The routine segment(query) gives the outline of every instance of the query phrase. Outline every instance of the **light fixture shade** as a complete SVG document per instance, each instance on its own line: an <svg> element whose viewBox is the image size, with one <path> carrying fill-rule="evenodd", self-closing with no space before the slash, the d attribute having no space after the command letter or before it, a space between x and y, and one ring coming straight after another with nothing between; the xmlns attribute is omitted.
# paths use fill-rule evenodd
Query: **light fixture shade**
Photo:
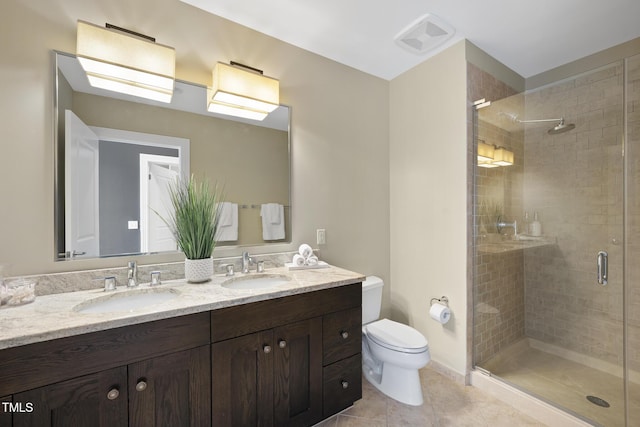
<svg viewBox="0 0 640 427"><path fill-rule="evenodd" d="M480 162L478 163L478 167L489 168L496 168L500 166L496 164L489 161L485 162Z"/></svg>
<svg viewBox="0 0 640 427"><path fill-rule="evenodd" d="M92 86L164 102L170 102L172 97L175 77L175 49L114 30L101 27L82 21L78 21L77 32L77 44L76 53L79 61L85 71Z"/></svg>
<svg viewBox="0 0 640 427"><path fill-rule="evenodd" d="M228 111L221 114L229 114L244 117L248 115L263 115L262 119L279 106L279 80L238 67L218 62L213 70L213 82L209 99L209 112L213 109ZM250 110L248 113L242 110Z"/></svg>
<svg viewBox="0 0 640 427"><path fill-rule="evenodd" d="M495 148L494 145L489 144L479 141L478 143L477 154L478 162L483 162L492 161L494 157L494 152Z"/></svg>
<svg viewBox="0 0 640 427"><path fill-rule="evenodd" d="M492 163L501 166L508 166L513 165L514 161L514 153L508 150L503 147L495 148L494 154L494 158Z"/></svg>
<svg viewBox="0 0 640 427"><path fill-rule="evenodd" d="M268 112L257 111L245 108L239 108L226 104L215 102L209 102L208 106L207 108L209 112L245 118L260 121L264 120L267 116ZM208 92L209 96L208 99L212 99L212 92L209 88Z"/></svg>

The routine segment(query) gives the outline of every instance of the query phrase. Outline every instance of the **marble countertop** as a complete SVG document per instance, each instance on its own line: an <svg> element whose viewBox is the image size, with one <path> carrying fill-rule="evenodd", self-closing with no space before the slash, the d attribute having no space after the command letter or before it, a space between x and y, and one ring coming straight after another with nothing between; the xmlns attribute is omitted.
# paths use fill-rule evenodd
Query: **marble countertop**
<svg viewBox="0 0 640 427"><path fill-rule="evenodd" d="M292 279L281 285L264 289L237 290L223 287L222 283L231 278L221 275L215 275L210 282L202 284L189 284L184 279L167 281L152 289L170 289L179 295L171 300L128 311L101 313L83 313L76 311L75 307L93 299L132 291L123 286L112 292L105 292L101 289L38 296L34 302L22 306L10 307L3 306L0 310L0 349L9 348L49 340L190 314L218 309L226 307L358 283L365 280L364 275L332 266L328 268L290 271L284 267L266 269L264 274L278 274L288 276ZM246 274L235 274L233 278L256 275L256 272ZM133 290L149 289L149 284L142 284Z"/></svg>

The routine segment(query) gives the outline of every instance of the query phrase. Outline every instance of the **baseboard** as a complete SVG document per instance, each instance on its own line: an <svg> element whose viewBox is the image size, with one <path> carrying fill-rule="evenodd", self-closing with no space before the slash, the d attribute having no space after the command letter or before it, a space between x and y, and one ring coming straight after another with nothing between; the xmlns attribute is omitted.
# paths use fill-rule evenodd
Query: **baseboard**
<svg viewBox="0 0 640 427"><path fill-rule="evenodd" d="M441 374L455 382L464 385L469 385L469 377L462 374L443 364L433 360L431 360L428 366L435 371Z"/></svg>

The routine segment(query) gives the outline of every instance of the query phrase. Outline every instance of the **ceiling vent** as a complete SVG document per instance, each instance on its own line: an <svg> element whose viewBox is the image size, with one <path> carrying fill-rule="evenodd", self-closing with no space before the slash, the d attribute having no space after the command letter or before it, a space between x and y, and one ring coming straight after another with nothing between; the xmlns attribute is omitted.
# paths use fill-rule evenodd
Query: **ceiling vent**
<svg viewBox="0 0 640 427"><path fill-rule="evenodd" d="M417 19L401 31L394 39L397 44L407 50L413 53L420 54L425 53L441 45L451 38L455 33L455 29L433 14L426 14Z"/></svg>

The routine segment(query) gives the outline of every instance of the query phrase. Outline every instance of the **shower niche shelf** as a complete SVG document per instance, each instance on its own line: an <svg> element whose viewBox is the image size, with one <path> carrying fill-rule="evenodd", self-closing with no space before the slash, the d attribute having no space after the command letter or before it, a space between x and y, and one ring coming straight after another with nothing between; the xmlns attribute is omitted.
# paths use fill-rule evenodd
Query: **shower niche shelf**
<svg viewBox="0 0 640 427"><path fill-rule="evenodd" d="M481 238L477 246L477 251L480 253L492 254L509 252L534 248L556 244L556 238L544 237L533 240L513 240L491 241L485 241Z"/></svg>

